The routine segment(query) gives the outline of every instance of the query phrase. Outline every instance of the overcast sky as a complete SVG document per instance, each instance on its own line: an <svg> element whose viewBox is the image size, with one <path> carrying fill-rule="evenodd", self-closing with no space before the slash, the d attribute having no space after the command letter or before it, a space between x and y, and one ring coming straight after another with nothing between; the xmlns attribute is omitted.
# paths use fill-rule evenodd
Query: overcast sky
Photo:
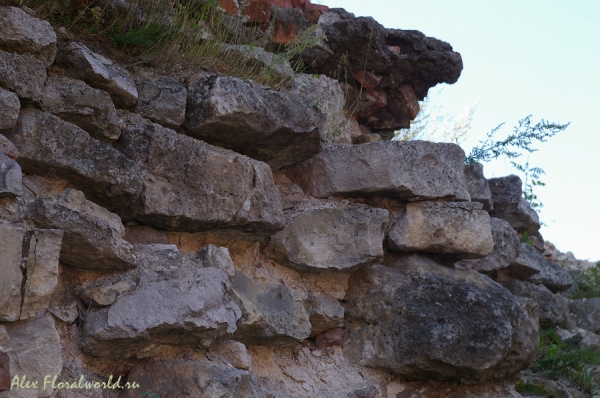
<svg viewBox="0 0 600 398"><path fill-rule="evenodd" d="M489 1L473 0L430 0L412 1L390 0L323 0L322 4L332 7L342 7L358 16L371 16L387 28L415 29L449 43L463 56L464 71L456 84L433 87L429 93L441 91L432 101L450 115L459 115L470 103L479 100L469 136L461 145L467 153L494 127L501 123L507 123L497 138L505 138L520 119L530 114L536 122L542 118L557 123L571 123L570 128L544 143L535 145L540 150L529 157L525 154L517 161L544 169L546 173L542 180L548 185L535 191L543 204L541 219L547 225L540 230L545 239L551 241L563 252L572 251L579 259L600 260L600 165L600 1L516 0ZM484 164L485 177L498 177L515 173L507 159Z"/></svg>

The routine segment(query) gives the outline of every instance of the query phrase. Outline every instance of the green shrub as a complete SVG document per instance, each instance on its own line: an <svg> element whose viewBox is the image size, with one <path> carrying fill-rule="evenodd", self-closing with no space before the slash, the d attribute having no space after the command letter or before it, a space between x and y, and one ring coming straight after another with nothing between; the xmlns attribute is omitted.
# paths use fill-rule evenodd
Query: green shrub
<svg viewBox="0 0 600 398"><path fill-rule="evenodd" d="M600 298L600 260L591 268L574 273L573 278L575 282L575 288L570 295L572 299L595 298Z"/></svg>

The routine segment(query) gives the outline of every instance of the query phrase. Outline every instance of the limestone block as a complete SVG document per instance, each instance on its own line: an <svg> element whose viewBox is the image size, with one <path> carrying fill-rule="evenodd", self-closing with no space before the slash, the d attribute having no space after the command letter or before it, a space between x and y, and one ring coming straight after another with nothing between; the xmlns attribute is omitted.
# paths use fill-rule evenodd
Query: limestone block
<svg viewBox="0 0 600 398"><path fill-rule="evenodd" d="M527 201L522 196L522 180L517 176L512 175L505 177L488 179L488 182L491 193L494 206L490 213L492 217L500 218L507 221L519 232L527 231L529 235L537 235L540 227L539 218L538 214L532 209Z"/></svg>
<svg viewBox="0 0 600 398"><path fill-rule="evenodd" d="M75 185L85 193L86 197L102 204L110 210L123 214L140 199L143 183L141 171L135 163L108 144L93 139L82 129L55 116L33 109L22 110L16 129L6 135L20 151L19 163L24 172L41 175L55 175Z"/></svg>
<svg viewBox="0 0 600 398"><path fill-rule="evenodd" d="M600 298L589 298L591 299L572 300L569 304L569 309L575 316L577 326L595 333L600 332Z"/></svg>
<svg viewBox="0 0 600 398"><path fill-rule="evenodd" d="M189 91L185 128L188 134L214 145L225 147L255 159L267 162L274 170L308 159L322 150L322 127L326 119L321 112L308 104L303 97L290 93L271 90L236 78L216 75L209 75L192 84Z"/></svg>
<svg viewBox="0 0 600 398"><path fill-rule="evenodd" d="M13 7L0 7L0 49L13 52L32 54L43 62L46 67L49 67L54 61L57 49L56 48L57 37L49 22L31 16L19 8Z"/></svg>
<svg viewBox="0 0 600 398"><path fill-rule="evenodd" d="M108 142L118 139L120 132L118 128L118 121L116 111L109 94L104 91L92 88L82 81L62 76L50 76L46 83L41 102L44 110L80 127L96 139Z"/></svg>
<svg viewBox="0 0 600 398"><path fill-rule="evenodd" d="M41 61L29 54L22 54L11 53L0 50L0 86L15 92L19 98L36 101L40 99L47 76L46 68Z"/></svg>
<svg viewBox="0 0 600 398"><path fill-rule="evenodd" d="M6 155L2 152L0 152L0 198L7 197L15 197L23 195L22 182L22 173L21 168L17 162Z"/></svg>
<svg viewBox="0 0 600 398"><path fill-rule="evenodd" d="M64 50L62 62L65 63L72 77L83 80L91 86L95 88L103 90L109 93L115 105L119 108L128 108L136 104L138 97L138 92L134 82L130 75L125 70L116 65L110 60L92 51L81 43L71 42Z"/></svg>
<svg viewBox="0 0 600 398"><path fill-rule="evenodd" d="M135 161L145 171L142 207L135 208L132 215L139 221L163 229L195 232L199 230L233 228L265 234L281 229L284 221L280 198L275 186L271 170L266 164L224 149L213 146L148 121L137 114L125 114L121 125L122 135L117 147L124 154Z"/></svg>
<svg viewBox="0 0 600 398"><path fill-rule="evenodd" d="M0 88L0 130L8 130L13 128L17 121L19 115L20 107L20 103L17 95L10 91Z"/></svg>
<svg viewBox="0 0 600 398"><path fill-rule="evenodd" d="M482 205L476 202L426 202L412 202L407 205L405 214L399 218L388 234L388 240L390 247L394 250L406 252L424 252L456 254L466 258L474 258L487 256L492 252L494 243L492 236L489 214L481 209Z"/></svg>
<svg viewBox="0 0 600 398"><path fill-rule="evenodd" d="M539 344L537 327L512 294L502 287L476 271L447 268L414 253L387 265L375 264L355 272L350 278L345 307L346 318L352 323L344 343L344 355L355 363L363 366L384 369L409 380L435 378L454 379L466 383L475 383L503 379L529 366L536 356Z"/></svg>
<svg viewBox="0 0 600 398"><path fill-rule="evenodd" d="M491 193L488 182L483 173L483 165L480 163L476 163L464 166L465 177L467 184L467 188L472 201L483 203L483 210L489 211L493 209L493 202Z"/></svg>
<svg viewBox="0 0 600 398"><path fill-rule="evenodd" d="M420 141L386 141L355 145L343 145L333 146L310 159L295 166L288 170L287 175L308 194L322 199L332 195L380 196L393 197L411 201L443 198L451 200L469 200L464 177L463 165L464 151L455 144L443 144Z"/></svg>
<svg viewBox="0 0 600 398"><path fill-rule="evenodd" d="M276 233L271 239L271 257L290 267L303 271L316 270L336 270L351 271L361 266L374 262L383 255L383 243L386 228L389 222L389 214L387 210L358 205L335 208L325 208L298 215L290 221L282 231Z"/></svg>
<svg viewBox="0 0 600 398"><path fill-rule="evenodd" d="M312 337L338 327L343 324L344 318L344 307L334 298L324 293L314 292L310 292L305 304L311 325L311 337Z"/></svg>
<svg viewBox="0 0 600 398"><path fill-rule="evenodd" d="M145 80L138 84L139 99L135 109L135 112L152 121L169 128L178 128L184 123L186 110L187 96L187 91L185 87L175 79L166 77L162 77L155 80Z"/></svg>

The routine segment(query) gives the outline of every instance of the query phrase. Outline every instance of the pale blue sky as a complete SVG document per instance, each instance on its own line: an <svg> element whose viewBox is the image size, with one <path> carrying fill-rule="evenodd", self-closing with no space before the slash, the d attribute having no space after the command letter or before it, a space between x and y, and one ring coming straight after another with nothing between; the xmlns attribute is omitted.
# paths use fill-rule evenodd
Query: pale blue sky
<svg viewBox="0 0 600 398"><path fill-rule="evenodd" d="M535 146L541 150L529 156L529 164L546 170L543 180L548 185L536 191L544 205L540 219L548 225L541 230L545 239L551 241L563 252L571 251L580 259L600 260L600 179L597 175L600 144L600 1L514 0L491 1L473 0L431 0L411 1L389 0L323 0L323 4L333 7L342 7L358 16L371 16L387 28L414 29L450 43L463 57L464 69L457 83L445 86L433 103L443 106L444 112L458 116L469 103L479 100L469 137L461 145L467 152L495 126L505 121L504 135L508 134L519 119L531 114L536 122L541 118L558 123L572 122L569 128L547 142ZM487 178L511 174L513 170L508 160L483 164ZM527 154L517 160L526 162Z"/></svg>

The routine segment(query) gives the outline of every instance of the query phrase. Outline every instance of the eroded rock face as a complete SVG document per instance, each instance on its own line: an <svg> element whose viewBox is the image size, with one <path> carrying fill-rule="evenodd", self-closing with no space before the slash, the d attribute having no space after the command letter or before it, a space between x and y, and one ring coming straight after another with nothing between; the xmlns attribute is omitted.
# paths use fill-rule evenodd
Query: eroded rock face
<svg viewBox="0 0 600 398"><path fill-rule="evenodd" d="M307 159L322 151L321 129L325 121L324 115L308 104L303 97L287 93L269 90L255 84L231 77L216 75L210 75L199 80L192 85L189 90L185 129L191 135L215 145L225 147L259 160L267 162L275 170Z"/></svg>
<svg viewBox="0 0 600 398"><path fill-rule="evenodd" d="M464 178L463 165L464 151L455 144L440 144L422 141L388 141L356 145L339 145L322 152L316 156L289 169L287 175L307 193L315 197L324 198L333 195L376 196L387 196L411 201L443 198L451 200L470 200Z"/></svg>
<svg viewBox="0 0 600 398"><path fill-rule="evenodd" d="M504 378L528 366L537 354L538 334L536 326L509 292L485 276L474 271L449 269L418 255L409 255L387 266L375 264L352 274L346 296L346 318L351 322L344 347L346 356L364 366L384 369L408 379L445 378L475 383Z"/></svg>
<svg viewBox="0 0 600 398"><path fill-rule="evenodd" d="M240 272L236 272L232 285L232 291L238 304L242 310L242 316L238 324L238 329L235 335L236 339L244 341L260 342L272 344L283 344L308 338L311 331L311 326L299 292L283 285L268 285L255 282Z"/></svg>
<svg viewBox="0 0 600 398"><path fill-rule="evenodd" d="M311 337L339 327L343 325L344 317L344 307L335 299L327 294L316 292L310 292L305 305L309 314L310 324L311 322Z"/></svg>
<svg viewBox="0 0 600 398"><path fill-rule="evenodd" d="M20 108L20 104L18 96L14 93L10 91L0 88L0 130L7 130L11 129L16 124L19 114Z"/></svg>
<svg viewBox="0 0 600 398"><path fill-rule="evenodd" d="M467 260L460 262L460 265L470 269L476 270L485 273L490 273L508 267L516 258L520 250L520 241L518 235L509 223L503 220L491 217L490 222L491 230L493 241L493 252L481 259Z"/></svg>
<svg viewBox="0 0 600 398"><path fill-rule="evenodd" d="M553 326L559 326L565 328L570 328L575 323L569 313L569 301L564 297L559 294L554 294L543 285L536 285L518 280L512 280L502 284L511 292L517 296L530 298L538 302L539 310L539 323L542 328L547 328Z"/></svg>
<svg viewBox="0 0 600 398"><path fill-rule="evenodd" d="M360 206L348 206L339 208L325 208L296 216L283 230L275 234L271 239L272 257L283 264L302 271L317 270L336 270L351 271L363 265L369 264L374 262L383 255L383 243L386 228L389 222L389 214L387 210Z"/></svg>
<svg viewBox="0 0 600 398"><path fill-rule="evenodd" d="M420 32L412 30L386 29L370 17L356 17L342 9L331 9L319 18L319 27L324 34L328 47L321 50L310 49L303 54L306 65L310 65L310 71L338 77L343 83L349 79L338 72L342 66L356 81L348 81L352 88L359 91L361 86L365 94L375 98L375 100L359 108L361 123L375 130L394 130L407 127L418 111L418 101L425 97L429 88L441 82L454 83L458 78L463 66L460 54L454 52L449 44L433 38L427 37ZM365 71L374 78L365 77Z"/></svg>
<svg viewBox="0 0 600 398"><path fill-rule="evenodd" d="M181 126L185 120L187 97L187 91L184 85L174 79L167 77L162 77L155 80L145 80L138 84L139 99L134 111L154 122L169 128L177 128Z"/></svg>
<svg viewBox="0 0 600 398"><path fill-rule="evenodd" d="M109 270L134 268L135 264L132 245L122 239L124 228L119 217L103 208L87 200L82 192L71 189L67 189L56 198L40 198L30 205L29 212L36 225L41 228L57 228L65 231L60 259L63 263L81 268Z"/></svg>
<svg viewBox="0 0 600 398"><path fill-rule="evenodd" d="M85 193L86 197L100 203L122 215L127 214L129 208L139 201L143 185L142 175L136 164L108 144L93 139L82 129L55 116L33 109L22 110L16 129L6 135L20 151L19 163L25 172L41 175L56 175L74 184Z"/></svg>
<svg viewBox="0 0 600 398"><path fill-rule="evenodd" d="M439 202L425 202L412 202L407 205L405 214L399 218L388 234L388 243L393 250L405 252L425 252L455 254L465 258L472 258L483 257L491 253L494 245L488 213L482 209L481 203Z"/></svg>
<svg viewBox="0 0 600 398"><path fill-rule="evenodd" d="M128 381L135 381L146 390L166 398L191 397L265 398L265 395L255 377L248 371L236 369L232 366L221 365L205 361L162 361L133 367L128 376ZM139 390L132 389L123 391L122 398L137 397Z"/></svg>
<svg viewBox="0 0 600 398"><path fill-rule="evenodd" d="M63 365L61 351L60 338L52 318L48 314L35 319L0 325L0 336L4 328L8 338L7 344L2 346L7 349L10 360L11 381L17 375L21 378L25 375L27 380L32 381L39 380L37 388L21 389L12 392L10 396L16 396L24 398L39 398L52 396L53 388L47 385L44 390L43 379L48 375L59 375Z"/></svg>
<svg viewBox="0 0 600 398"><path fill-rule="evenodd" d="M109 94L104 91L92 88L82 81L62 76L50 76L46 83L41 102L44 110L80 127L96 139L109 142L117 139L120 134L116 111Z"/></svg>
<svg viewBox="0 0 600 398"><path fill-rule="evenodd" d="M142 206L134 210L133 215L136 219L163 229L186 231L193 231L215 228L235 228L266 233L282 229L284 220L280 198L275 186L270 168L265 164L235 153L180 134L148 121L135 114L125 114L121 125L122 135L117 147L124 154L135 161L139 167L145 170Z"/></svg>
<svg viewBox="0 0 600 398"><path fill-rule="evenodd" d="M35 56L43 62L45 66L49 67L53 62L56 54L56 45L57 37L49 22L40 20L31 16L19 8L13 7L4 7L0 6L0 49L13 52L31 54Z"/></svg>
<svg viewBox="0 0 600 398"><path fill-rule="evenodd" d="M28 54L19 54L11 53L0 50L0 86L15 92L19 98L36 101L40 99L47 75L45 64L33 56Z"/></svg>
<svg viewBox="0 0 600 398"><path fill-rule="evenodd" d="M488 183L492 196L494 207L489 214L493 217L504 219L508 222L519 232L527 231L529 235L537 235L540 227L539 218L538 214L532 209L527 201L522 196L522 180L517 176L512 175L505 177L488 179Z"/></svg>
<svg viewBox="0 0 600 398"><path fill-rule="evenodd" d="M562 292L567 290L575 283L572 277L568 272L568 271L556 264L546 261L540 253L536 251L535 252L530 250L531 254L536 256L541 270L537 273L527 279L528 282L536 284L543 284L549 289L554 292Z"/></svg>
<svg viewBox="0 0 600 398"><path fill-rule="evenodd" d="M133 80L127 72L113 63L112 61L92 51L81 43L73 42L63 49L63 54L60 61L66 65L72 77L83 80L91 86L95 88L101 89L109 93L115 105L120 108L128 108L136 104L138 97L138 92Z"/></svg>
<svg viewBox="0 0 600 398"><path fill-rule="evenodd" d="M0 321L15 321L21 319L27 319L38 315L49 307L51 298L57 285L58 269L58 263L63 231L57 230L49 230L29 229L1 221L0 226L0 283ZM23 271L23 265L25 265L25 275ZM25 253L26 261L22 260ZM22 283L26 275L25 284Z"/></svg>
<svg viewBox="0 0 600 398"><path fill-rule="evenodd" d="M23 195L22 182L22 175L21 168L17 162L0 151L0 198L7 197L15 197Z"/></svg>
<svg viewBox="0 0 600 398"><path fill-rule="evenodd" d="M464 166L465 176L468 191L472 201L483 203L483 210L490 211L493 207L493 201L488 182L483 173L483 165L480 163L476 163Z"/></svg>
<svg viewBox="0 0 600 398"><path fill-rule="evenodd" d="M119 296L111 307L89 314L85 321L81 346L82 351L95 356L105 356L116 355L120 357L134 350L158 344L195 344L204 339L211 339L217 336L232 333L236 330L236 322L240 315L240 310L228 295L230 284L229 280L223 271L211 267L196 269L181 269L170 272L152 272L141 275L138 287L130 294Z"/></svg>
<svg viewBox="0 0 600 398"><path fill-rule="evenodd" d="M600 298L589 298L591 299L573 300L569 303L569 309L575 316L577 326L596 333L600 330Z"/></svg>

